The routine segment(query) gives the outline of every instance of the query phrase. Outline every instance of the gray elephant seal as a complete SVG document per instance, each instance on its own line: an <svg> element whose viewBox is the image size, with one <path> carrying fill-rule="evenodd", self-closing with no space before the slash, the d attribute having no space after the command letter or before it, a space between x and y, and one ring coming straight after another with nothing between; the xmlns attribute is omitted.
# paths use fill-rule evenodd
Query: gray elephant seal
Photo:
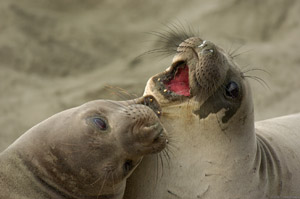
<svg viewBox="0 0 300 199"><path fill-rule="evenodd" d="M174 143L173 155L168 162L170 166L163 169L163 175L157 183L153 177L155 170L156 159L150 156L144 159L139 167L128 180L124 199L151 199L155 198L164 199L264 199L271 198L275 199L300 198L300 114L292 115L260 122L254 123L253 105L250 87L245 76L226 52L212 43L196 37L192 37L185 40L179 45L171 66L165 71L149 79L144 94L153 94L160 104L163 113L160 119L167 130Z"/></svg>
<svg viewBox="0 0 300 199"><path fill-rule="evenodd" d="M166 133L154 111L159 111L154 98L148 96L141 99L121 102L102 100L89 102L78 107L61 112L40 123L28 131L4 151L0 156L0 198L7 199L42 199L78 199L119 199L123 197L127 177L131 174L140 162L144 155L159 152L166 146ZM140 103L147 103L148 107Z"/></svg>

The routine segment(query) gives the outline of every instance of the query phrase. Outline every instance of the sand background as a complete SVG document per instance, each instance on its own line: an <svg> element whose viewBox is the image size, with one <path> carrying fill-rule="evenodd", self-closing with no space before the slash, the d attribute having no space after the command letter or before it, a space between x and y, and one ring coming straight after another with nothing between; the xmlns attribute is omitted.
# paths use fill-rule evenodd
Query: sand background
<svg viewBox="0 0 300 199"><path fill-rule="evenodd" d="M24 132L35 124L64 109L79 105L87 101L101 98L108 99L120 99L119 95L114 95L106 86L120 87L131 93L141 95L148 78L169 66L172 57L164 58L154 55L135 58L140 54L156 47L159 38L146 34L152 31L164 31L169 26L182 23L186 27L190 26L199 31L203 38L212 41L227 50L239 48L238 52L245 52L236 59L243 69L259 68L267 70L270 75L260 71L254 71L250 74L263 78L270 88L263 86L255 81L251 81L253 91L255 107L255 116L257 120L293 113L300 111L300 38L300 1L294 0L198 0L182 1L176 0L150 1L125 0L121 1L96 0L0 0L0 152Z"/></svg>

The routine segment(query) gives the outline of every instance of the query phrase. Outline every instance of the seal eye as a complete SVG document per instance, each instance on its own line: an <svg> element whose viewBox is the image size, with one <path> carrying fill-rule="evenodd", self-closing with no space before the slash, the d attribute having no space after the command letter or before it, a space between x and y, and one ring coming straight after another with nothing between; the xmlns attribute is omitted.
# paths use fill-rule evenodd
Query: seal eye
<svg viewBox="0 0 300 199"><path fill-rule="evenodd" d="M233 99L237 98L239 95L239 88L237 83L233 81L231 81L226 85L225 89L225 93L226 97Z"/></svg>
<svg viewBox="0 0 300 199"><path fill-rule="evenodd" d="M93 118L93 121L97 127L101 130L106 130L107 128L107 126L106 121L100 118Z"/></svg>

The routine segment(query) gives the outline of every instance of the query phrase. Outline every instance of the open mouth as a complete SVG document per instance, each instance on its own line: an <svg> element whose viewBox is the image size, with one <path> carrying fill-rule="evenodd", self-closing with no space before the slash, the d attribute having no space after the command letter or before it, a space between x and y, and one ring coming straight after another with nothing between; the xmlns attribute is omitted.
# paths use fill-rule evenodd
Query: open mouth
<svg viewBox="0 0 300 199"><path fill-rule="evenodd" d="M172 99L180 97L190 97L191 95L190 91L189 78L189 68L185 61L175 62L171 67L170 70L163 72L162 74L157 76L156 80L157 84L156 84L163 95L167 97L167 98L172 97Z"/></svg>
<svg viewBox="0 0 300 199"><path fill-rule="evenodd" d="M177 94L177 95L190 96L189 79L189 70L188 66L184 63L183 63L175 69L174 77L169 80L164 82L166 89L167 89Z"/></svg>

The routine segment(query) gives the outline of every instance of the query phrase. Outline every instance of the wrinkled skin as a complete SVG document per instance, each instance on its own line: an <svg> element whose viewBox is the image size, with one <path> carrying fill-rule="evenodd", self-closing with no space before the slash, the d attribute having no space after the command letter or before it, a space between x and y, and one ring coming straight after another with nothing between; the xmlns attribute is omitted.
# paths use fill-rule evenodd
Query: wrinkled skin
<svg viewBox="0 0 300 199"><path fill-rule="evenodd" d="M199 198L212 199L232 199L245 198L254 199L300 197L300 192L298 188L300 183L300 114L282 118L265 121L254 124L253 104L250 88L246 78L229 55L223 50L211 42L205 41L197 37L191 37L179 44L171 66L165 71L150 78L145 89L145 95L151 94L156 97L162 108L161 121L169 133L171 157L161 167L157 167L157 161L155 157L151 156L145 158L139 167L128 180L124 199L151 199L155 198L162 199L195 199ZM154 178L158 172L162 174L159 179Z"/></svg>
<svg viewBox="0 0 300 199"><path fill-rule="evenodd" d="M141 161L143 155L157 153L164 149L167 140L166 133L154 111L142 103L147 102L150 108L155 99L148 96L137 100L119 102L104 100L93 101L57 114L38 124L23 135L0 155L0 198L7 199L26 198L30 199L93 198L118 198L122 198L127 178Z"/></svg>

